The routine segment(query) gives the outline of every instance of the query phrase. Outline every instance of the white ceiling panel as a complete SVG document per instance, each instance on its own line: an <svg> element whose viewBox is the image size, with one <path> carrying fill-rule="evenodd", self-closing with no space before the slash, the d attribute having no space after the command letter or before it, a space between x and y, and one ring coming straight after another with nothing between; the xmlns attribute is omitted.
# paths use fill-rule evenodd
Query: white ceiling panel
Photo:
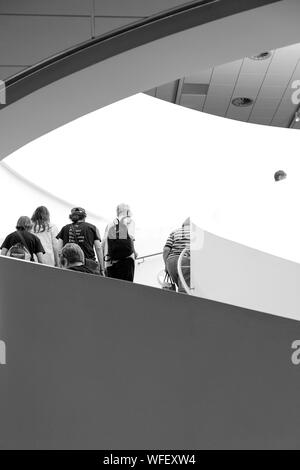
<svg viewBox="0 0 300 470"><path fill-rule="evenodd" d="M238 77L239 72L240 73L243 62L243 60L239 60L231 63L220 66L215 67L211 79L211 83L214 85L230 85L234 86Z"/></svg>
<svg viewBox="0 0 300 470"><path fill-rule="evenodd" d="M296 66L299 59L299 44L297 47L293 46L289 48L284 48L276 50L274 54L273 59L268 72L268 76L279 75L291 76L294 71Z"/></svg>
<svg viewBox="0 0 300 470"><path fill-rule="evenodd" d="M290 92L287 91L284 96L275 114L271 123L273 126L284 127L288 127L291 121L293 115L296 111L297 110L297 106L292 102Z"/></svg>
<svg viewBox="0 0 300 470"><path fill-rule="evenodd" d="M280 74L277 74L269 73L265 79L264 85L264 89L265 88L271 87L270 88L279 86L280 87L286 87L288 83L295 68L295 64L294 63L293 69L288 73L284 72Z"/></svg>
<svg viewBox="0 0 300 470"><path fill-rule="evenodd" d="M215 67L213 71L205 105L202 111L221 116L225 116L226 113L230 104L231 97L234 91L234 89L243 61L239 60L232 63L232 68L227 65Z"/></svg>
<svg viewBox="0 0 300 470"><path fill-rule="evenodd" d="M282 98L288 86L289 80L288 80L281 86L268 86L264 83L261 89L260 95L259 95L258 99L265 98L273 98L277 99L278 98Z"/></svg>
<svg viewBox="0 0 300 470"><path fill-rule="evenodd" d="M265 75L271 62L274 51L270 51L272 55L271 56L270 58L262 60L254 60L250 58L245 58L243 64L242 73L247 74L258 74Z"/></svg>
<svg viewBox="0 0 300 470"><path fill-rule="evenodd" d="M198 73L191 76L185 77L185 83L204 83L202 84L208 83L206 84L210 83L212 75L213 69L207 69L209 70L201 71Z"/></svg>
<svg viewBox="0 0 300 470"><path fill-rule="evenodd" d="M204 103L205 103L206 96L202 95L189 95L183 94L180 101L180 105L188 108L200 111L202 111Z"/></svg>
<svg viewBox="0 0 300 470"><path fill-rule="evenodd" d="M276 113L273 118L272 125L277 126L281 126L285 127L290 124L292 115L296 112L298 105L292 102L292 97L294 90L292 87L293 82L300 79L300 62L298 62L297 66L289 82L283 97L282 101L279 106Z"/></svg>
<svg viewBox="0 0 300 470"><path fill-rule="evenodd" d="M91 13L92 0L21 0L0 0L0 14L4 13L19 14L40 14L45 15L49 14L60 15L85 15Z"/></svg>
<svg viewBox="0 0 300 470"><path fill-rule="evenodd" d="M265 75L259 74L243 74L240 75L234 90L233 98L240 97L247 97L252 99L255 101L258 95L264 76ZM230 104L226 117L243 121L247 121L252 111L252 106L242 107L238 107Z"/></svg>
<svg viewBox="0 0 300 470"><path fill-rule="evenodd" d="M70 17L42 17L22 16L18 17L10 16L0 16L0 65L30 65L73 46L90 38L91 32L90 18ZM39 38L38 42L35 38Z"/></svg>
<svg viewBox="0 0 300 470"><path fill-rule="evenodd" d="M168 9L188 3L188 1L180 0L96 0L96 15L130 16L146 17L163 11Z"/></svg>
<svg viewBox="0 0 300 470"><path fill-rule="evenodd" d="M238 79L236 85L234 92L234 97L238 97L245 96L254 99L256 99L263 82L264 76L257 74L241 74Z"/></svg>
<svg viewBox="0 0 300 470"><path fill-rule="evenodd" d="M155 97L156 97L156 94L157 88L153 88L153 89L146 91L145 93L150 96Z"/></svg>
<svg viewBox="0 0 300 470"><path fill-rule="evenodd" d="M270 124L277 109L280 103L282 97L280 95L277 99L273 97L267 98L269 97L260 97L255 104L249 119L249 122L260 124L268 125Z"/></svg>
<svg viewBox="0 0 300 470"><path fill-rule="evenodd" d="M174 82L169 83L158 88L156 92L156 97L160 99L162 99L166 101L174 102L176 98L176 95L178 87L178 81L174 81Z"/></svg>
<svg viewBox="0 0 300 470"><path fill-rule="evenodd" d="M297 106L292 103L292 82L300 79L300 43L273 51L261 51L270 53L270 57L262 60L256 60L249 57L230 63L218 66L213 69L196 72L191 76L184 78L184 83L201 86L205 83L209 85L207 96L204 101L191 91L190 96L182 95L180 104L189 108L201 110L208 113L237 120L270 125L288 127L294 115ZM237 107L231 104L231 100L238 97L245 97L253 100L255 104L245 107Z"/></svg>
<svg viewBox="0 0 300 470"><path fill-rule="evenodd" d="M238 107L231 105L230 106L226 115L226 118L233 119L240 121L247 122L249 118L252 108L252 106L246 107Z"/></svg>
<svg viewBox="0 0 300 470"><path fill-rule="evenodd" d="M230 103L231 97L234 87L230 85L211 85L208 93L205 105L203 111L208 113L215 114L221 116L225 116L228 109Z"/></svg>

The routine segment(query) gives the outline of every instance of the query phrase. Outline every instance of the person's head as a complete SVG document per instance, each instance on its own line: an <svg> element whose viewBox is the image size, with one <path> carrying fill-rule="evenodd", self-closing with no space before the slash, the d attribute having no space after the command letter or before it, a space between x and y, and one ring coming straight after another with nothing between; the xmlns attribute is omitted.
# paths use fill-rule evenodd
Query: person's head
<svg viewBox="0 0 300 470"><path fill-rule="evenodd" d="M85 209L84 209L80 207L76 207L71 210L71 213L69 217L72 222L75 223L85 221L85 220L87 216Z"/></svg>
<svg viewBox="0 0 300 470"><path fill-rule="evenodd" d="M49 229L50 221L50 214L48 209L44 206L39 206L34 212L31 219L33 224L33 229L35 233L42 232L43 232Z"/></svg>
<svg viewBox="0 0 300 470"><path fill-rule="evenodd" d="M30 218L26 216L21 216L18 220L17 222L16 229L20 231L30 231L32 228L32 223Z"/></svg>
<svg viewBox="0 0 300 470"><path fill-rule="evenodd" d="M132 217L132 213L129 205L124 203L122 203L118 205L116 209L117 215L117 217Z"/></svg>
<svg viewBox="0 0 300 470"><path fill-rule="evenodd" d="M284 180L287 176L287 174L282 170L278 170L280 171L277 171L274 175L275 182L278 182Z"/></svg>
<svg viewBox="0 0 300 470"><path fill-rule="evenodd" d="M78 245L74 243L67 243L63 248L61 254L61 265L66 269L76 265L83 265L85 260L83 251L82 250L79 245Z"/></svg>
<svg viewBox="0 0 300 470"><path fill-rule="evenodd" d="M185 220L182 225L183 229L185 227L189 227L190 225L190 217L189 217L186 219Z"/></svg>

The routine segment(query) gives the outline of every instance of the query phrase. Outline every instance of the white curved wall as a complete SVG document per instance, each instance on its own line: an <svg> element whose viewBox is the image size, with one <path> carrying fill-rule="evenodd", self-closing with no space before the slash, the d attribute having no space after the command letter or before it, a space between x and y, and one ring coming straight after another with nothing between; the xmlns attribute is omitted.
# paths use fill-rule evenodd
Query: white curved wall
<svg viewBox="0 0 300 470"><path fill-rule="evenodd" d="M169 232L176 228L190 215L196 224L210 232L225 238L296 262L300 261L299 241L300 237L300 220L298 216L300 195L300 164L298 156L298 132L289 130L248 124L208 115L158 100L141 94L119 102L83 117L29 144L13 154L6 161L10 166L31 181L72 204L82 206L104 220L91 218L103 232L106 221L115 217L115 206L123 200L131 205L136 223L136 247L140 256L161 252ZM14 225L21 209L32 213L34 207L45 199L36 193L30 204L25 205L26 196L11 200L11 206L3 206L4 215L1 232L9 230L8 219ZM23 187L11 186L3 181L0 191L4 201L9 193L23 195ZM57 208L58 224L66 223L70 207ZM274 171L284 169L288 175L287 179L279 183L274 182ZM52 213L55 220L56 208Z"/></svg>
<svg viewBox="0 0 300 470"><path fill-rule="evenodd" d="M299 290L300 264L283 259L222 238L202 230L198 227L194 227L193 240L191 248L191 278L192 294L199 297L213 300L249 309L300 321L300 299Z"/></svg>

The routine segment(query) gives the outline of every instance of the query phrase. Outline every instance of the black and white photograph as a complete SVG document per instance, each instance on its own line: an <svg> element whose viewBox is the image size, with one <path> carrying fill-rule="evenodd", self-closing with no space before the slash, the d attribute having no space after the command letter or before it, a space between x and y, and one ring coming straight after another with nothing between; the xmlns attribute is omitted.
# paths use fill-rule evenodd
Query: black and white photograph
<svg viewBox="0 0 300 470"><path fill-rule="evenodd" d="M133 468L143 465L203 465L203 451L230 450L300 450L300 329L300 0L0 0L0 186L1 210L0 239L0 456L10 455L12 464L16 451L25 451L22 462L32 465L42 458L55 465L64 461L53 451L69 451L65 460L89 468L116 465Z"/></svg>

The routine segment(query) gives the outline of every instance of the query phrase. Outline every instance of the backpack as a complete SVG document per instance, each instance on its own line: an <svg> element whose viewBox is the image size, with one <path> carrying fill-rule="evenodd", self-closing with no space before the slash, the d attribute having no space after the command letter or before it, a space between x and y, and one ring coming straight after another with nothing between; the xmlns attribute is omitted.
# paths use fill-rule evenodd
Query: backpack
<svg viewBox="0 0 300 470"><path fill-rule="evenodd" d="M20 239L20 242L15 243L9 250L7 256L21 260L31 261L35 261L33 255L30 251L26 242L26 241L22 235L18 232L17 233Z"/></svg>
<svg viewBox="0 0 300 470"><path fill-rule="evenodd" d="M109 229L107 238L108 252L108 256L111 261L118 261L130 257L134 252L134 243L132 237L130 237L127 225L122 218L121 220L117 219L117 220Z"/></svg>

